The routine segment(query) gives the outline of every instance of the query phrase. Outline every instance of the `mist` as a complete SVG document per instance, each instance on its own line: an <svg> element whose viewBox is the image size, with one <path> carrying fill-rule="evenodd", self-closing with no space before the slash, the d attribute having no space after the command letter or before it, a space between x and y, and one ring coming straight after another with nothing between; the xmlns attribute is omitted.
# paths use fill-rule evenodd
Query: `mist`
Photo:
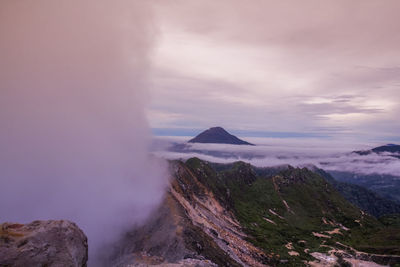
<svg viewBox="0 0 400 267"><path fill-rule="evenodd" d="M184 144L185 138L165 138L158 137L154 144L152 149L157 156L168 159L180 159L185 160L192 157L197 157L207 161L219 163L229 163L237 161L244 161L258 167L269 167L289 164L295 167L302 167L312 165L323 169L327 171L342 171L368 175L374 174L400 176L400 159L392 156L398 156L398 154L384 153L379 154L373 153L366 155L361 155L351 152L357 150L365 150L373 148L364 144L351 144L325 140L307 139L251 138L244 139L257 145L255 146L244 146L221 144L185 143L185 146L174 149L174 144Z"/></svg>
<svg viewBox="0 0 400 267"><path fill-rule="evenodd" d="M24 223L39 219L68 219L77 223L87 235L89 240L89 256L92 263L97 251L104 245L116 240L124 230L136 223L141 223L161 199L167 180L165 163L149 156L148 149L151 136L145 116L145 109L148 101L146 76L149 68L149 57L154 39L154 31L151 9L145 1L67 0L54 1L50 0L21 1L2 0L0 6L0 221Z"/></svg>

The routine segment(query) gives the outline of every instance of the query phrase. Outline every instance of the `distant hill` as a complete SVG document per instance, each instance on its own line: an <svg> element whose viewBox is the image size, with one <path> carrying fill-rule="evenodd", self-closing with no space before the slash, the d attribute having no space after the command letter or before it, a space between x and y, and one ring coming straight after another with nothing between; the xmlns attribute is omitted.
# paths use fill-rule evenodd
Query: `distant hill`
<svg viewBox="0 0 400 267"><path fill-rule="evenodd" d="M208 143L225 144L246 145L254 145L240 139L233 135L229 134L226 130L221 127L213 127L201 133L194 138L190 140L189 139L189 143Z"/></svg>
<svg viewBox="0 0 400 267"><path fill-rule="evenodd" d="M337 191L341 193L344 198L364 211L376 217L381 217L385 215L396 214L400 214L400 204L391 199L390 196L387 198L382 197L373 191L359 185L350 183L342 182L335 180L332 175L328 173L321 169L316 168L312 171L320 175L333 185Z"/></svg>
<svg viewBox="0 0 400 267"><path fill-rule="evenodd" d="M391 153L400 154L400 145L394 144L388 144L386 145L377 147L370 150L356 151L353 152L360 155L368 155L372 153L378 153L376 154L383 153ZM400 158L400 155L393 155L394 157L399 158Z"/></svg>
<svg viewBox="0 0 400 267"><path fill-rule="evenodd" d="M361 186L369 190L374 192L380 196L384 198L389 199L396 202L400 205L400 176L387 175L383 174L363 174L352 172L340 171L336 171L332 170L328 172L337 180L337 181Z"/></svg>
<svg viewBox="0 0 400 267"><path fill-rule="evenodd" d="M376 153L388 152L393 153L400 153L400 145L392 144L389 144L375 148L371 150Z"/></svg>

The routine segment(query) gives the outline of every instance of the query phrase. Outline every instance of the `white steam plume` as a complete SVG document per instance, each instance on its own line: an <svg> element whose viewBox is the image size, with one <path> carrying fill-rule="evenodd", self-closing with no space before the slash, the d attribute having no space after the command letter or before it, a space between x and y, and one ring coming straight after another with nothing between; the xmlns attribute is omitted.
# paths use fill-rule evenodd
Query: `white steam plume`
<svg viewBox="0 0 400 267"><path fill-rule="evenodd" d="M28 222L37 219L69 219L75 221L87 233L91 254L100 246L115 239L123 228L144 218L161 198L166 181L163 165L149 158L147 152L150 135L144 112L146 101L146 73L149 66L148 57L153 38L151 13L145 1L121 0L117 1L97 0L1 0L0 6L0 221Z"/></svg>

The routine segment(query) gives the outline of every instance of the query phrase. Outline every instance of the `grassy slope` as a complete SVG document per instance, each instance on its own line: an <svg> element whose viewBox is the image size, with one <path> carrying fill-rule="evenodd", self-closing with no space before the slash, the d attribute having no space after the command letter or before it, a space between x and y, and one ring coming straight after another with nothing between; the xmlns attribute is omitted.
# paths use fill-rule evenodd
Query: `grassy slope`
<svg viewBox="0 0 400 267"><path fill-rule="evenodd" d="M240 162L232 164L227 167L208 164L195 158L187 161L187 165L200 177L201 181L211 189L227 208L232 209L248 234L252 243L268 252L273 252L283 259L287 259L290 263L297 264L310 258L309 254L304 252L304 248L322 252L328 249L320 244L334 246L337 241L368 252L400 254L400 228L394 224L390 225L385 225L367 214L363 215L360 210L346 200L322 177L306 169L298 169L290 168L270 177L259 177L250 165ZM346 231L342 230L343 235L335 234L330 239L315 237L312 232L324 233L338 227L323 223L322 217L329 221L340 223L352 230ZM284 246L291 241L295 251L300 253L299 257L288 256L288 249ZM290 211L284 206L283 200L289 205ZM281 218L271 213L270 209L277 213ZM360 220L362 227L356 221ZM275 224L267 221L272 220Z"/></svg>
<svg viewBox="0 0 400 267"><path fill-rule="evenodd" d="M318 173L334 186L347 200L355 205L364 211L369 213L377 218L387 215L396 214L400 214L400 205L394 201L384 198L380 196L374 192L363 187L355 184L346 183L337 181L328 173L320 169L316 169L314 172Z"/></svg>

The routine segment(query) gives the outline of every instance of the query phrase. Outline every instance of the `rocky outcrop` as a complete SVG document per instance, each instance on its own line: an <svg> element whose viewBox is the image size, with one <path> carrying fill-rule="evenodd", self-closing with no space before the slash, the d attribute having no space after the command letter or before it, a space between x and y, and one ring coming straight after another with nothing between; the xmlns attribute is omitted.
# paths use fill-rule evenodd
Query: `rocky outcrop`
<svg viewBox="0 0 400 267"><path fill-rule="evenodd" d="M0 266L50 266L54 267L59 266L86 266L88 258L88 249L87 238L81 229L75 224L66 220L52 221L34 221L28 224L6 223L0 224Z"/></svg>
<svg viewBox="0 0 400 267"><path fill-rule="evenodd" d="M198 178L185 164L178 162L171 164L173 178L162 205L144 225L131 231L119 245L114 254L113 266L222 266L268 266L268 256L246 240L247 236L242 230L240 225L233 214L224 205Z"/></svg>

